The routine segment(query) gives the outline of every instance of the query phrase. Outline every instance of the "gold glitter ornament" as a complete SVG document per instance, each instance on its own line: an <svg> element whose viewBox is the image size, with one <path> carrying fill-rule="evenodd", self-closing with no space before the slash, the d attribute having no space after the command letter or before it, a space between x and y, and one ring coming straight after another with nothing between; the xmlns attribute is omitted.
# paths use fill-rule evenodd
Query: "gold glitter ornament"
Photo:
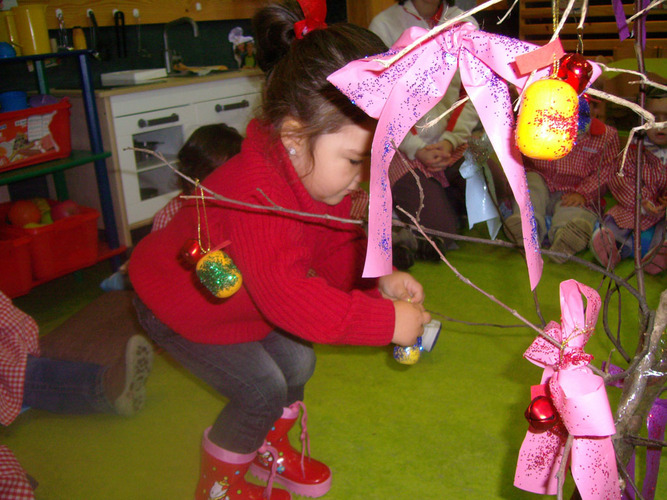
<svg viewBox="0 0 667 500"><path fill-rule="evenodd" d="M566 156L572 149L577 138L578 122L578 108L579 98L572 86L560 80L552 78L546 78L533 83L526 89L522 100L516 127L516 143L521 153L530 158L545 160L555 160Z"/></svg>
<svg viewBox="0 0 667 500"><path fill-rule="evenodd" d="M242 284L242 276L238 269L230 257L224 252L220 250L215 250L206 254L197 262L196 269L197 276L203 285L214 295L219 298L226 298L232 295L238 291Z"/></svg>

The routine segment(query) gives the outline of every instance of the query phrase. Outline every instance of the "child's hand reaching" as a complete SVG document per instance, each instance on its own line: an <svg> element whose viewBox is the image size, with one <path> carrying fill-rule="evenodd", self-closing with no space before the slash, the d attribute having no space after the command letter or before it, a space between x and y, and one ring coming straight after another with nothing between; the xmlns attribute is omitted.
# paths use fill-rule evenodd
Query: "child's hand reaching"
<svg viewBox="0 0 667 500"><path fill-rule="evenodd" d="M395 316L395 328L392 342L402 346L412 346L423 333L423 326L431 321L431 315L423 308L424 294L422 285L409 274L404 272L396 271L389 275L380 277L378 281L379 289L384 297L394 300Z"/></svg>
<svg viewBox="0 0 667 500"><path fill-rule="evenodd" d="M394 301L395 315L395 328L392 343L405 347L412 346L417 342L417 338L423 334L425 325L431 321L431 316L424 308L422 304L400 300Z"/></svg>
<svg viewBox="0 0 667 500"><path fill-rule="evenodd" d="M398 271L392 272L394 273L378 278L378 288L384 297L394 300L399 300L410 301L414 303L423 303L425 297L422 285L416 279L406 272Z"/></svg>

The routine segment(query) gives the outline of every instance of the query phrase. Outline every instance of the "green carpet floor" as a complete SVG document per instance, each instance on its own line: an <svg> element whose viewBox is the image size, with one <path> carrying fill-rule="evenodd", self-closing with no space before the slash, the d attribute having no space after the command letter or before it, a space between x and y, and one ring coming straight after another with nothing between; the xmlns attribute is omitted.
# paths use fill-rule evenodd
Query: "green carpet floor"
<svg viewBox="0 0 667 500"><path fill-rule="evenodd" d="M390 348L316 346L319 364L306 392L312 453L330 465L334 474L332 490L325 498L337 500L542 499L512 487L516 457L527 427L523 414L529 400L529 385L539 383L541 370L521 357L535 336L528 328L501 328L444 321L437 347L414 366L403 366L393 360ZM30 410L0 432L0 442L10 446L26 470L38 480L37 498L43 500L191 500L198 475L200 438L225 402L160 352L147 385L148 399L144 411L130 419L109 415L65 416ZM460 249L447 255L453 264L465 276L534 323L538 321L523 259L515 250L462 243ZM427 289L427 308L466 322L517 324L518 320L456 277L445 264L417 263L412 272ZM102 264L41 286L14 302L37 319L44 333L48 331L101 292L96 286L108 272L108 264ZM545 320L559 320L558 283L571 277L598 288L600 276L575 264L556 265L547 259L538 292ZM637 306L627 293L623 293L623 329L628 351L633 353L637 327ZM595 365L608 357L610 347L600 323L586 350L596 356ZM666 277L646 276L649 306L655 308ZM666 461L655 499L667 498ZM631 269L631 262L622 262L619 275L626 275ZM612 406L617 393L609 390ZM617 354L610 359L622 365Z"/></svg>

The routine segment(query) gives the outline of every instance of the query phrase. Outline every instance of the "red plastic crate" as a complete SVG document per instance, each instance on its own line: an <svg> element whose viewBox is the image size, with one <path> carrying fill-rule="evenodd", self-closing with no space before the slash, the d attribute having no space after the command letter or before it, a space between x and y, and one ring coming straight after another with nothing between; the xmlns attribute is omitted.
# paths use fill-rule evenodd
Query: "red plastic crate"
<svg viewBox="0 0 667 500"><path fill-rule="evenodd" d="M59 103L15 111L0 113L0 171L10 170L50 160L68 157L71 153L70 120L70 104L68 98L63 98Z"/></svg>
<svg viewBox="0 0 667 500"><path fill-rule="evenodd" d="M43 226L32 228L22 228L5 225L3 231L7 234L12 234L16 236L26 236L30 238L29 246L33 280L38 281L46 281L81 268L89 266L97 262L98 256L98 243L97 220L101 216L99 212L89 207L79 206L81 213L66 217ZM11 202L0 204L0 221L4 222Z"/></svg>
<svg viewBox="0 0 667 500"><path fill-rule="evenodd" d="M0 290L6 295L11 298L26 294L31 290L33 284L29 246L30 242L30 237L26 236L16 236L9 234L5 234L0 227Z"/></svg>

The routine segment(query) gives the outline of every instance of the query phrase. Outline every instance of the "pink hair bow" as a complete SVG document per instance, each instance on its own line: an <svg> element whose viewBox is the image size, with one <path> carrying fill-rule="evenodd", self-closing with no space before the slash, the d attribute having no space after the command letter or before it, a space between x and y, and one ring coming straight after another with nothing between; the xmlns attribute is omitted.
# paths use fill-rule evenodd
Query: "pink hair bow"
<svg viewBox="0 0 667 500"><path fill-rule="evenodd" d="M387 171L394 153L393 143L398 146L408 132L444 95L457 69L460 70L462 84L474 106L504 170L520 209L531 289L536 287L541 276L542 264L532 206L528 193L525 171L513 137L514 115L507 81L523 89L529 76L516 76L512 66L517 56L533 51L537 46L507 37L477 30L472 23L463 23L436 34L426 40L388 68L377 61L388 60L400 50L427 33L423 28L408 28L388 53L351 62L330 76L328 80L369 115L379 120L373 143L370 187L369 242L364 273L365 277L382 276L391 273L391 218L393 209ZM535 73L538 78L549 75L549 67ZM600 74L600 68L593 64L594 72L591 82Z"/></svg>
<svg viewBox="0 0 667 500"><path fill-rule="evenodd" d="M301 8L304 13L305 19L297 22L294 24L295 38L300 39L310 32L316 29L327 28L325 21L327 8L325 0L297 0Z"/></svg>
<svg viewBox="0 0 667 500"><path fill-rule="evenodd" d="M540 431L531 425L520 450L514 483L516 487L539 494L556 494L558 484L556 475L560 468L568 433L574 437L570 455L566 457L582 500L620 500L621 496L615 454L611 437L616 432L603 378L595 375L588 365L593 356L585 354L584 347L594 330L600 306L600 297L595 290L574 280L567 280L560 284L560 295L562 324L551 321L544 331L563 345L561 349L539 336L523 355L530 361L544 369L540 386L533 386L531 393L549 394L560 421L549 429ZM587 305L583 305L582 294L587 300Z"/></svg>

